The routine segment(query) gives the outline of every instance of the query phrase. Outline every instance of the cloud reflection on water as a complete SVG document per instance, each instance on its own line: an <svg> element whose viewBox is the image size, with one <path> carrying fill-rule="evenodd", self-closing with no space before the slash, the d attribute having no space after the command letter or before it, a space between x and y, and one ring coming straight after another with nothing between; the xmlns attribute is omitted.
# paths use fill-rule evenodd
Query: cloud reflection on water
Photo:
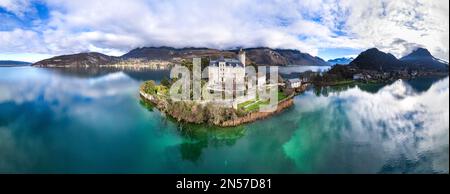
<svg viewBox="0 0 450 194"><path fill-rule="evenodd" d="M56 74L50 74L46 76L42 76L38 79L28 79L12 80L8 79L0 82L0 103L11 101L17 104L37 100L42 96L46 102L56 101L54 100L65 102L60 104L69 104L72 98L97 99L107 97L134 91L135 87L130 87L130 82L134 81L122 72L117 72L96 78L90 78L88 79L59 76ZM140 83L134 80L135 86L136 86Z"/></svg>
<svg viewBox="0 0 450 194"><path fill-rule="evenodd" d="M45 125L49 125L46 121L51 118L54 123L62 117L66 119L72 115L71 120L80 119L84 115L94 114L92 108L97 103L90 103L82 106L79 99L84 99L90 101L100 101L104 98L115 96L126 93L135 92L134 88L129 86L134 83L136 86L140 83L134 81L125 74L121 72L114 73L99 77L86 79L63 76L56 74L48 73L44 70L35 68L21 68L20 77L17 73L18 68L6 68L2 70L2 77L0 77L0 104L4 108L12 103L14 108L6 110L0 118L0 159L0 172L15 170L22 171L30 167L39 158L44 158L44 154L48 157L49 153L45 152L43 148L45 144L42 139L36 138L27 138L26 141L17 134L32 133L36 126ZM32 127L30 129L18 130L24 128ZM41 116L45 118L33 118ZM71 113L67 114L68 109Z"/></svg>
<svg viewBox="0 0 450 194"><path fill-rule="evenodd" d="M431 168L433 172L448 172L449 162L448 158L449 150L449 77L433 84L429 90L420 93L415 91L406 83L400 80L383 88L374 94L364 91L357 87L340 92L332 92L326 97L322 96L318 97L310 93L296 100L299 115L306 115L313 112L320 112L320 119L314 120L322 123L319 129L301 127L308 122L307 118L300 118L300 130L284 147L286 154L300 165L305 165L306 159L301 158L312 149L297 147L292 147L293 143L308 141L312 138L318 140L326 135L329 142L327 148L319 148L331 152L340 153L349 156L355 155L358 150L352 149L344 150L344 144L351 144L364 146L367 153L362 153L373 160L361 165L366 169L357 172L425 172ZM350 159L328 153L328 157L333 155L338 158L327 158L326 161L340 162L344 165L349 164L364 163L363 157ZM311 133L323 133L318 137L304 137ZM315 130L315 132L308 132L304 130ZM407 165L403 163L411 163Z"/></svg>
<svg viewBox="0 0 450 194"><path fill-rule="evenodd" d="M65 172L104 172L177 172L270 172L295 173L299 172L326 173L341 172L352 173L401 172L448 172L449 90L449 77L437 82L425 91L419 93L402 80L371 93L358 88L345 89L339 92L330 92L325 96L317 96L312 92L296 97L295 107L266 120L243 126L244 130L238 130L229 145L211 141L211 133L205 128L205 133L189 134L195 136L207 136L205 141L195 145L190 141L204 138L191 138L171 132L178 128L174 123L165 121L158 112L149 112L140 106L137 99L131 100L136 93L139 82L120 72L95 77L81 78L43 72L39 69L31 68L21 70L21 78L17 72L8 73L9 69L2 69L0 80L0 104L4 112L0 112L0 172L23 172L34 170ZM103 162L118 160L117 168L104 168ZM227 140L229 134L215 133L213 139ZM68 161L61 156L72 157Z"/></svg>

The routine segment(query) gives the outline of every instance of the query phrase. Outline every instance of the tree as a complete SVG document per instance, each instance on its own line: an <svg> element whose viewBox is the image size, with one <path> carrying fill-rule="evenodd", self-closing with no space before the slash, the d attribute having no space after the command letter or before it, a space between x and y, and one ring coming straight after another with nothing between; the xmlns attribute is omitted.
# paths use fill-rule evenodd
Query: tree
<svg viewBox="0 0 450 194"><path fill-rule="evenodd" d="M161 81L161 85L168 87L170 87L171 84L169 79L167 77L163 77Z"/></svg>
<svg viewBox="0 0 450 194"><path fill-rule="evenodd" d="M192 72L193 68L193 64L191 59L191 61L187 60L183 60L181 63L181 66L187 67L189 70L190 71Z"/></svg>
<svg viewBox="0 0 450 194"><path fill-rule="evenodd" d="M156 94L156 90L155 86L156 86L155 82L153 80L149 81L144 82L144 84L142 86L142 90L146 93L153 95Z"/></svg>
<svg viewBox="0 0 450 194"><path fill-rule="evenodd" d="M201 68L202 72L206 67L208 67L210 62L210 58L204 57L206 58L201 58Z"/></svg>

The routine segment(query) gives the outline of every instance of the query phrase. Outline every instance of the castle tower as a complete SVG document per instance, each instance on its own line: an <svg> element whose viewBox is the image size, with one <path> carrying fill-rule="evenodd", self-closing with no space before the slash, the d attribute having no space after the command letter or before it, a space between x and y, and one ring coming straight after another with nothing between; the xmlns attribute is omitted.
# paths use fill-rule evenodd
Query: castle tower
<svg viewBox="0 0 450 194"><path fill-rule="evenodd" d="M244 66L245 67L246 56L245 51L244 52L242 48L241 48L238 54L238 59Z"/></svg>

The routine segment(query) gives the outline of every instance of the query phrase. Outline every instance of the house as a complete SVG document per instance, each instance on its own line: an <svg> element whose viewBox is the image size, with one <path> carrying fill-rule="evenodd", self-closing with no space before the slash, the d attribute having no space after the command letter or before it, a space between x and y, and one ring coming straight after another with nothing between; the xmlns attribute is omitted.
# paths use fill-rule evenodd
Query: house
<svg viewBox="0 0 450 194"><path fill-rule="evenodd" d="M302 83L302 81L300 79L296 78L294 79L288 79L287 82L287 87L291 88L295 88L293 89L301 87Z"/></svg>

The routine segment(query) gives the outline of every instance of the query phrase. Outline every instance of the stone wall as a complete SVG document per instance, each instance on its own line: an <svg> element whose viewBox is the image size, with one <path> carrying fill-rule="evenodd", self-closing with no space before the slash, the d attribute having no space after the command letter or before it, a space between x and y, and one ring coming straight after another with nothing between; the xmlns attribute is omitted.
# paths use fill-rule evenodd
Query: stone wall
<svg viewBox="0 0 450 194"><path fill-rule="evenodd" d="M177 110L172 106L176 106L176 104L171 106L167 101L157 98L142 91L140 91L140 95L145 99L151 102L161 111L166 113L181 122L200 123L204 122L207 123L223 127L231 127L236 126L266 118L273 115L281 112L294 104L293 95L291 95L287 98L279 102L276 110L272 112L253 112L246 114L243 116L238 116L235 114L231 114L236 112L236 109L232 112L228 109L223 108L223 109L217 106L212 106L215 111L211 111L211 107L208 109L200 108L205 106L201 104L195 104L195 106L192 106L191 112L185 112L183 115L176 111L171 111L172 109ZM209 112L217 112L217 111L221 114L208 114ZM203 116L206 118L197 118Z"/></svg>
<svg viewBox="0 0 450 194"><path fill-rule="evenodd" d="M246 115L242 117L240 117L236 119L226 121L220 124L220 126L225 127L231 127L241 125L247 123L253 122L262 119L264 119L273 115L281 112L294 104L294 102L293 98L289 98L279 103L277 107L277 110L272 112L253 112Z"/></svg>

